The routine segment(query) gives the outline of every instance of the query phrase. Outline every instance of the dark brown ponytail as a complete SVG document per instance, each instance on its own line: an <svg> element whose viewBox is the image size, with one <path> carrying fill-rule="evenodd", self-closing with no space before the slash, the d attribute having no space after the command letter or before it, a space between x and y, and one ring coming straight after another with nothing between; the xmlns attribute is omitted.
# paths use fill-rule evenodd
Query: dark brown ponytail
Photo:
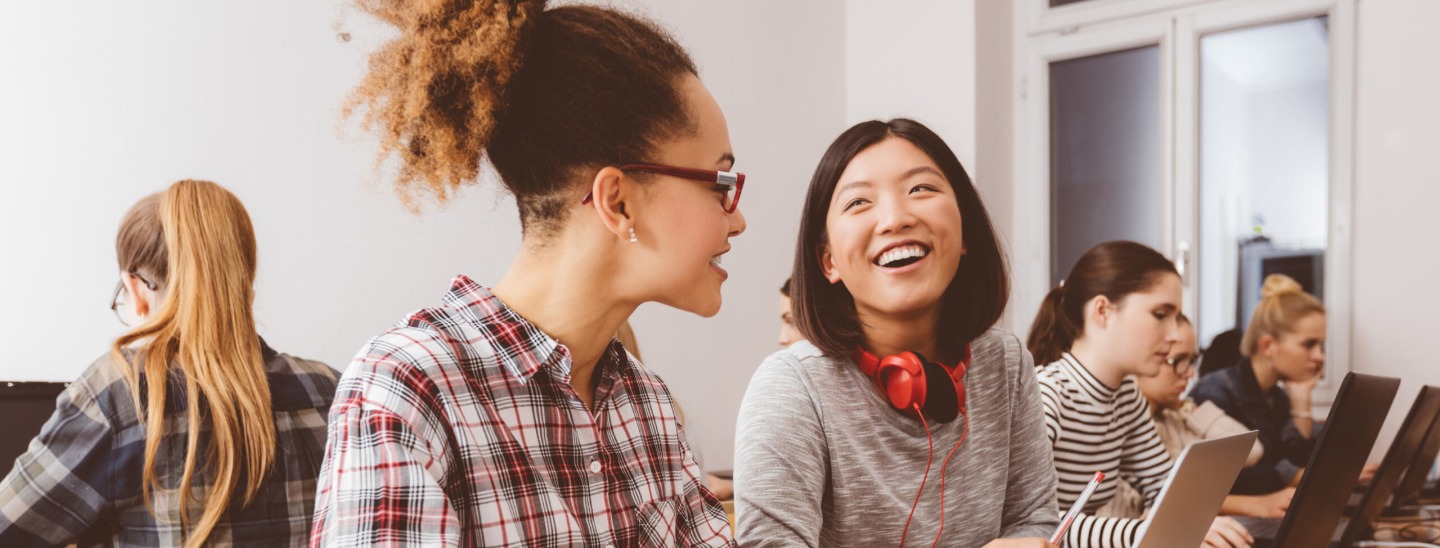
<svg viewBox="0 0 1440 548"><path fill-rule="evenodd" d="M1061 354L1066 351L1078 336L1080 328L1063 313L1064 289L1063 285L1052 289L1046 296L1031 327L1027 339L1027 347L1033 355L1035 364L1042 365L1058 360Z"/></svg>

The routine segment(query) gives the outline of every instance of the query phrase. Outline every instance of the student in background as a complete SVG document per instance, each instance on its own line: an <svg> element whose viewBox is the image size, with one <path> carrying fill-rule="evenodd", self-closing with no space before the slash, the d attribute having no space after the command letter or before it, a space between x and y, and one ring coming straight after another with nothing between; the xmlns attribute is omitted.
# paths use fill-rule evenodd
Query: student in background
<svg viewBox="0 0 1440 548"><path fill-rule="evenodd" d="M1139 389L1148 402L1161 440L1172 459L1178 457L1185 447L1193 442L1236 435L1251 430L1209 402L1198 405L1193 401L1181 397L1196 373L1197 341L1194 326L1182 313L1178 317L1181 331L1179 339L1168 355L1166 367L1161 367L1155 376L1136 378ZM1287 509L1294 490L1289 488L1267 495L1229 495L1222 505L1221 513L1262 517L1282 517ZM1098 515L1111 515L1125 517L1139 517L1143 512L1143 497L1127 483L1121 481L1117 495ZM1263 455L1263 447L1257 440L1246 460L1246 467L1256 464Z"/></svg>
<svg viewBox="0 0 1440 548"><path fill-rule="evenodd" d="M236 196L212 182L185 180L137 202L124 216L116 242L120 281L111 307L131 329L112 343L110 352L97 360L58 398L55 412L0 486L0 546L105 545L127 546L300 545L308 541L316 476L322 461L327 416L338 374L323 364L275 352L257 333L252 307L257 260L256 240L249 216Z"/></svg>
<svg viewBox="0 0 1440 548"><path fill-rule="evenodd" d="M1149 406L1133 378L1156 376L1179 339L1178 317L1181 305L1181 281L1172 264L1156 251L1135 242L1115 241L1099 244L1082 255L1063 282L1048 294L1030 329L1027 345L1037 361L1046 364L1038 371L1046 431L1052 445L1059 486L1057 496L1060 508L1070 508L1096 471L1105 472L1107 479L1087 502L1083 514L1068 530L1065 541L1069 547L1126 547L1134 545L1141 520L1099 517L1093 514L1110 501L1122 479L1142 493L1147 508L1153 503L1172 465L1152 419ZM1253 540L1245 529L1230 518L1216 517L1206 538L1207 545L1245 547Z"/></svg>
<svg viewBox="0 0 1440 548"><path fill-rule="evenodd" d="M780 327L778 343L781 347L786 347L803 338L795 324L794 315L794 310L791 297L791 279L787 278L780 288L779 311Z"/></svg>
<svg viewBox="0 0 1440 548"><path fill-rule="evenodd" d="M992 328L1004 310L1009 289L1006 263L988 215L964 168L942 139L917 121L862 122L840 135L825 152L812 179L802 215L793 282L796 318L804 338L768 357L751 380L739 413L736 447L737 537L753 546L878 546L910 543L949 546L1053 546L1042 540L1056 529L1055 483L1032 365L1016 337ZM918 385L927 387L923 404L914 398Z"/></svg>
<svg viewBox="0 0 1440 548"><path fill-rule="evenodd" d="M1232 491L1237 494L1265 494L1297 486L1321 428L1312 411L1312 393L1323 371L1325 361L1326 315L1323 303L1307 293L1291 278L1281 275L1270 275L1264 281L1261 300L1257 305L1241 343L1241 352L1246 357L1233 366L1200 378L1191 396L1198 403L1212 403L1248 427L1257 430L1265 449L1265 457L1256 465L1243 469ZM1376 466L1370 463L1362 474L1362 481L1372 477Z"/></svg>
<svg viewBox="0 0 1440 548"><path fill-rule="evenodd" d="M483 164L492 165L518 204L523 236L519 253L493 290L459 275L438 305L415 312L365 345L345 372L338 393L317 494L315 545L421 544L426 545L732 545L730 525L683 439L669 390L615 339L618 328L642 302L657 302L706 317L718 313L726 272L718 264L746 223L737 207L744 181L734 165L724 114L700 80L690 55L657 25L613 9L571 4L546 9L540 1L488 2L439 0L423 2L362 2L362 6L400 31L373 57L356 97L387 153L398 156L399 188L406 193L432 193L442 202L463 186L474 183Z"/></svg>

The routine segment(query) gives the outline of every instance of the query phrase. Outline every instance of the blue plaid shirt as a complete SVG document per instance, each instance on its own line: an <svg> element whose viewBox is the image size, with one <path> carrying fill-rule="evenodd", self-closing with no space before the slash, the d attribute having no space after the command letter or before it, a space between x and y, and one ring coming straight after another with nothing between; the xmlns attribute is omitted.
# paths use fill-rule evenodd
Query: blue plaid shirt
<svg viewBox="0 0 1440 548"><path fill-rule="evenodd" d="M123 370L107 354L92 364L82 376L57 398L56 410L0 485L0 546L181 546L186 532L180 525L180 482L188 431L183 383L172 382L166 412L167 433L160 447L155 470L163 487L152 493L153 514L141 496L146 431L144 422L139 422ZM267 478L249 506L245 506L240 488L207 543L216 545L303 546L308 543L317 474L323 461L327 413L335 391L338 374L324 364L277 353L261 342L271 392L278 453ZM211 481L199 466L192 485L205 490ZM203 506L191 500L189 515L197 520ZM208 445L205 431L200 436L201 451Z"/></svg>

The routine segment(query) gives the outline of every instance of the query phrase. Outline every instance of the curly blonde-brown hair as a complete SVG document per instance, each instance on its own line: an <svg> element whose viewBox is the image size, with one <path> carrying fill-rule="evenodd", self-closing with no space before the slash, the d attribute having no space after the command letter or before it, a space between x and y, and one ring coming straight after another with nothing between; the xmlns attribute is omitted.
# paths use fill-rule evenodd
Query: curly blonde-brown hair
<svg viewBox="0 0 1440 548"><path fill-rule="evenodd" d="M431 194L444 203L454 190L477 179L482 160L488 159L518 202L524 233L552 229L582 194L575 188L585 170L646 160L662 140L694 129L680 87L681 78L697 71L686 51L662 29L636 16L602 7L571 5L547 10L540 0L362 0L362 9L399 28L402 34L371 56L368 74L347 104L346 116L363 107L365 127L380 131L382 159L398 155L401 165L395 187L408 204L418 194Z"/></svg>
<svg viewBox="0 0 1440 548"><path fill-rule="evenodd" d="M512 1L497 0L455 1L359 0L361 9L401 30L401 35L370 55L369 71L344 107L346 118L363 106L363 126L379 132L381 159L397 154L402 162L395 185L406 199L414 196L412 185L419 184L444 202L452 190L477 178L482 156L496 125L495 113L504 107L504 89L523 62L521 46L530 21L544 9L544 0Z"/></svg>

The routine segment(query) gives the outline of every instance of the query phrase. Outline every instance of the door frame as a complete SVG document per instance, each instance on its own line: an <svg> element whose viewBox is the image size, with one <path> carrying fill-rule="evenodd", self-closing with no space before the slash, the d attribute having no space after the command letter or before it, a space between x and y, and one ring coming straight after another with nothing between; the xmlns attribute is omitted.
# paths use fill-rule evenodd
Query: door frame
<svg viewBox="0 0 1440 548"><path fill-rule="evenodd" d="M1016 2L1014 70L1018 81L1014 112L1014 248L1015 290L1011 328L1022 334L1050 288L1050 192L1049 63L1148 45L1160 46L1162 163L1162 252L1176 261L1185 278L1185 310L1192 315L1198 310L1198 276L1192 274L1199 233L1199 38L1208 34L1324 15L1330 20L1328 227L1325 260L1325 300L1328 324L1326 374L1315 391L1315 403L1328 405L1345 373L1353 368L1353 206L1356 58L1355 52L1356 0L1152 0L1094 0L1051 9L1046 0Z"/></svg>

